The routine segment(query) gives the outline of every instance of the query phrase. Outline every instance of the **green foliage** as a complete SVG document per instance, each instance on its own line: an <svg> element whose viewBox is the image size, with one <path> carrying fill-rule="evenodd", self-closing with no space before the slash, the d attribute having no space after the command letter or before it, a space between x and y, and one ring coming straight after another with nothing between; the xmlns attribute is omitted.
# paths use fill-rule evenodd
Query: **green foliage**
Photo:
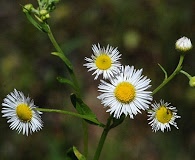
<svg viewBox="0 0 195 160"><path fill-rule="evenodd" d="M49 11L50 12L51 12L56 8L56 4L61 0L38 0L39 6L40 11L41 9L45 9Z"/></svg>
<svg viewBox="0 0 195 160"><path fill-rule="evenodd" d="M103 44L108 43L114 46L118 46L122 52L125 63L132 64L143 67L153 81L153 87L161 82L161 72L156 71L154 67L159 61L164 68L160 67L167 76L165 69L169 73L176 64L178 55L172 54L174 47L172 45L177 37L184 34L194 39L194 0L184 1L120 1L116 0L84 1L77 0L69 1L61 1L58 9L54 10L59 0L39 0L41 8L52 12L50 23L61 46L64 46L63 51L68 51L69 56L73 59L75 66L79 68L79 81L86 91L97 92L89 79L85 69L82 68L84 57L91 54L90 45L98 42ZM57 60L48 54L52 49L45 36L26 23L20 11L17 0L10 3L3 0L0 3L3 8L1 15L1 27L2 35L0 39L1 43L0 50L1 98L15 87L25 91L31 95L39 106L66 106L63 108L68 109L69 90L65 90L62 86L55 81L55 77L65 73L65 67ZM171 132L171 138L167 139L170 134L153 134L145 121L147 117L141 118L136 116L136 122L129 120L124 122L122 127L118 127L112 131L108 139L110 143L104 146L105 152L101 152L104 159L137 159L144 160L148 158L157 160L182 159L193 159L195 146L193 142L194 127L195 123L193 120L194 116L193 109L195 101L193 88L189 88L184 82L188 81L180 75L181 79L177 79L172 83L174 87L168 87L166 91L160 92L158 98L163 97L170 100L179 107L183 119L179 123L180 128L178 132ZM51 137L56 138L57 143L64 142L63 147L69 148L70 144L66 144L69 136L73 140L80 132L80 128L72 122L68 115L65 119L60 116L44 114L45 127L43 131L25 139L9 131L4 119L1 119L1 154L0 159L44 159L49 160L56 156L52 151L53 156L45 158L49 151L47 147L51 142ZM100 125L95 116L88 111L89 107L76 97L72 96L73 102L75 108L81 114L91 118L88 122ZM48 32L41 25L40 17L33 17L29 11L26 15L28 19L35 27L41 31ZM99 130L94 130L90 134L89 148L95 151L95 144L99 135ZM18 62L20 67L7 68L8 63L5 61L9 56L14 57L19 55ZM192 74L194 71L194 53L190 59L186 56L184 68L187 68ZM84 100L93 109L97 107L99 103L95 101L91 104L91 94L83 93ZM74 88L71 81L65 78L59 77L58 82L67 84ZM115 121L113 118L113 127L121 123L123 119ZM107 115L100 112L101 118L104 120ZM78 159L73 148L72 149L73 157ZM77 145L81 146L81 141L77 139ZM16 61L8 61L13 65ZM94 154L90 151L89 155L90 157ZM67 50L71 43L71 50ZM82 46L77 44L77 42L82 43ZM52 135L48 136L47 131ZM44 22L48 23L47 18ZM174 142L178 142L176 146Z"/></svg>
<svg viewBox="0 0 195 160"><path fill-rule="evenodd" d="M78 151L76 147L72 146L74 147L71 148L67 151L65 159L68 160L86 160L86 158Z"/></svg>
<svg viewBox="0 0 195 160"><path fill-rule="evenodd" d="M96 116L87 105L83 102L81 98L78 98L75 94L71 94L70 99L71 97L71 101L73 105L79 114L84 115L88 117L88 120L86 120L88 123L98 125L103 127L104 125L102 124L98 121Z"/></svg>
<svg viewBox="0 0 195 160"><path fill-rule="evenodd" d="M166 71L163 67L163 65L162 67L159 63L158 65L164 73L164 80L166 80L168 76Z"/></svg>
<svg viewBox="0 0 195 160"><path fill-rule="evenodd" d="M76 87L72 81L66 78L61 77L57 77L57 79L60 83L64 83L70 85L72 89L73 87L76 91Z"/></svg>

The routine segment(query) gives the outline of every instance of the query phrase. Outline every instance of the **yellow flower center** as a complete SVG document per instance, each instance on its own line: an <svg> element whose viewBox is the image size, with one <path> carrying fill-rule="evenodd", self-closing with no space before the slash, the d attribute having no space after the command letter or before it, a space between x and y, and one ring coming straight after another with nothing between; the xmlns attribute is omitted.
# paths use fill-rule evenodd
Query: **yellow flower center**
<svg viewBox="0 0 195 160"><path fill-rule="evenodd" d="M123 103L127 103L126 104L132 101L133 101L134 98L136 93L135 94L135 89L133 85L128 82L122 82L118 84L115 89L114 93L117 100Z"/></svg>
<svg viewBox="0 0 195 160"><path fill-rule="evenodd" d="M167 109L165 106L161 106L156 112L156 117L158 121L164 124L165 123L167 123L171 120L172 116L173 115L171 110Z"/></svg>
<svg viewBox="0 0 195 160"><path fill-rule="evenodd" d="M32 111L28 105L24 103L22 103L18 105L16 109L16 112L18 117L21 121L26 122L30 121L32 117Z"/></svg>
<svg viewBox="0 0 195 160"><path fill-rule="evenodd" d="M98 68L102 70L106 70L111 67L111 63L112 63L110 56L109 56L106 54L101 54L101 55L97 57L95 63Z"/></svg>

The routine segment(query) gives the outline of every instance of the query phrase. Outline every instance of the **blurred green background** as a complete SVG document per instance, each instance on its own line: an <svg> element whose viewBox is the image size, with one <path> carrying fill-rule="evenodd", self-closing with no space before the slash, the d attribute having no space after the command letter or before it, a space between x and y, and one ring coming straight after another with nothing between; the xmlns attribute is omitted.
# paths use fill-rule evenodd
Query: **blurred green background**
<svg viewBox="0 0 195 160"><path fill-rule="evenodd" d="M83 67L84 57L90 57L92 53L91 45L99 43L103 46L110 45L118 48L122 55L122 64L127 65L134 65L137 69L144 68L143 74L152 79L152 90L163 80L164 76L157 64L160 63L170 74L174 69L178 63L179 53L175 51L175 41L182 36L187 36L195 44L195 0L162 0L86 0L82 1L78 0L63 0L57 5L57 9L52 13L49 22L56 38L64 51L68 56L73 64L83 92L83 99L96 114L99 120L105 123L109 115L97 99L98 94L97 89L98 81L93 80L94 77ZM27 95L34 99L36 105L45 108L65 109L71 111L75 111L70 102L69 96L72 90L67 86L59 83L56 79L57 76L67 77L68 74L62 61L58 58L50 54L54 49L49 40L46 34L40 32L29 23L23 13L20 5L31 3L36 5L36 1L22 0L15 1L11 0L0 0L0 23L0 95L1 103L3 102L3 98L15 88L23 92ZM161 132L153 133L148 123L146 113L144 112L133 120L128 117L121 125L110 132L107 139L100 160L116 160L120 159L127 160L190 160L195 159L195 88L190 88L186 77L180 74L163 89L153 97L158 102L161 98L177 107L178 113L182 118L177 120L179 131L172 126L172 131L163 133ZM80 119L74 117L61 115L52 113L44 113L42 117L44 124L44 129L27 137L10 130L5 118L0 118L0 159L3 160L15 159L20 160L26 159L59 160L64 160L66 150L74 145L83 153L83 143L82 124ZM89 159L92 159L100 137L102 129L95 126L89 125ZM189 72L190 74L195 75L195 52L193 48L185 58L183 69Z"/></svg>

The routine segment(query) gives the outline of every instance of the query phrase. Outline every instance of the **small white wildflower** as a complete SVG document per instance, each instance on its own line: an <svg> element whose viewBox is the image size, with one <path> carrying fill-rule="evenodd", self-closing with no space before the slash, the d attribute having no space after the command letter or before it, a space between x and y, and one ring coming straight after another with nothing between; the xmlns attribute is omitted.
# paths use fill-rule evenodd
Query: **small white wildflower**
<svg viewBox="0 0 195 160"><path fill-rule="evenodd" d="M34 104L33 100L30 99L30 97L25 97L23 93L14 89L14 91L7 95L2 104L3 107L1 112L3 113L2 117L6 117L8 119L7 123L11 123L10 126L10 127L13 131L14 129L18 131L19 134L22 130L23 135L25 135L25 133L28 137L29 131L31 135L32 133L33 132L38 131L42 129L43 125L40 114L42 114L41 112L36 110L36 106Z"/></svg>
<svg viewBox="0 0 195 160"><path fill-rule="evenodd" d="M177 115L177 112L176 107L171 106L170 103L164 103L163 99L162 101L161 99L160 103L156 103L152 104L152 110L149 110L148 113L148 120L150 121L149 123L151 126L153 131L155 132L159 130L161 130L163 133L165 129L166 129L170 131L171 130L170 125L172 125L178 129L177 125L175 121L178 117L179 118L181 117Z"/></svg>
<svg viewBox="0 0 195 160"><path fill-rule="evenodd" d="M116 74L119 69L121 65L119 61L121 55L117 49L118 48L114 48L111 46L107 45L106 49L105 47L101 48L99 43L98 45L97 45L93 45L92 48L94 55L90 56L92 57L90 58L85 57L85 60L89 63L87 63L83 65L90 69L87 71L91 71L95 70L92 75L96 74L95 78L93 79L97 79L100 74L103 74L103 78L106 79L108 79L112 77Z"/></svg>

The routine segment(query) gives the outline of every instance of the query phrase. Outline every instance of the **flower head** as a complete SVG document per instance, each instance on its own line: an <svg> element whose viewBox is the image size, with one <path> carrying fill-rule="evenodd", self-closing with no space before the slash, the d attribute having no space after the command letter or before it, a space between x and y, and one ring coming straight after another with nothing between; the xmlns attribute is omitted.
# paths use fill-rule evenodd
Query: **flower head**
<svg viewBox="0 0 195 160"><path fill-rule="evenodd" d="M92 49L94 54L89 58L85 57L85 60L89 63L87 63L83 65L90 69L87 71L91 71L95 70L92 75L96 74L95 78L93 79L97 79L100 74L103 74L103 78L106 79L108 79L112 77L116 74L119 69L121 65L118 60L119 60L121 55L117 49L118 48L114 48L111 46L107 45L106 49L105 47L101 48L99 44L97 45L92 45Z"/></svg>
<svg viewBox="0 0 195 160"><path fill-rule="evenodd" d="M186 51L190 50L192 47L192 45L190 39L186 38L188 37L183 37L179 39L178 39L175 44L175 46L177 50L185 52Z"/></svg>
<svg viewBox="0 0 195 160"><path fill-rule="evenodd" d="M122 67L118 74L115 78L111 79L110 78L110 83L101 80L101 84L98 86L99 90L97 90L103 93L97 97L100 99L105 107L109 106L110 107L107 111L114 115L115 118L120 118L121 114L129 115L131 119L132 117L138 113L142 112L139 110L143 110L148 109L150 104L152 100L151 91L145 91L150 87L149 83L150 85L151 80L146 77L145 78L142 74L142 69L138 70L134 69L134 66L124 66L126 67Z"/></svg>
<svg viewBox="0 0 195 160"><path fill-rule="evenodd" d="M2 117L5 117L9 120L6 122L11 123L9 127L13 130L17 130L19 134L22 130L23 135L25 135L25 133L28 137L29 131L31 135L32 133L33 132L38 131L42 129L43 125L40 114L42 114L41 112L36 110L36 106L34 104L33 100L30 99L30 97L25 97L23 93L14 89L14 91L7 95L2 104L3 108L2 109Z"/></svg>
<svg viewBox="0 0 195 160"><path fill-rule="evenodd" d="M166 129L170 131L171 130L170 125L172 125L176 127L178 129L177 125L175 121L176 118L180 118L181 117L177 115L177 112L176 107L171 106L170 103L164 103L163 99L162 101L161 99L160 103L156 103L152 104L152 110L149 110L148 113L149 113L148 118L149 116L148 120L150 121L149 123L151 126L153 131L155 132L159 130L161 130L163 133L165 129Z"/></svg>

